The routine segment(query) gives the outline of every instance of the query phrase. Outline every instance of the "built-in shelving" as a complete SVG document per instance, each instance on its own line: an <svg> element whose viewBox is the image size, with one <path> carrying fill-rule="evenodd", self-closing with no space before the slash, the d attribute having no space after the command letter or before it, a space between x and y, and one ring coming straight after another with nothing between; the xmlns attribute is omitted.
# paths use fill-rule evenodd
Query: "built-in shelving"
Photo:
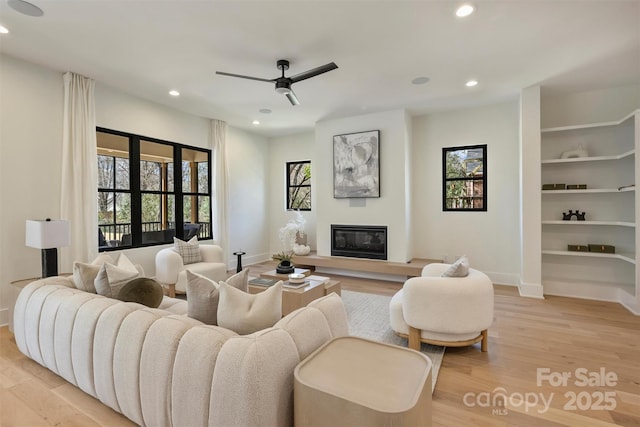
<svg viewBox="0 0 640 427"><path fill-rule="evenodd" d="M636 110L620 120L580 125L565 126L541 129L541 183L586 184L587 189L565 190L541 190L542 226L542 267L543 287L547 282L554 293L579 296L584 291L584 297L591 298L617 299L620 291L630 292L637 303L640 291L636 262L636 253L638 249L637 208L635 185L640 175L636 153L640 146L639 134L640 110ZM580 252L566 250L568 244L583 244L593 242L615 246L617 253ZM569 221L561 220L563 212L570 209L577 209L587 214L587 221ZM591 155L584 157L562 158L563 153L582 148Z"/></svg>
<svg viewBox="0 0 640 427"><path fill-rule="evenodd" d="M635 254L622 253L618 254L591 252L568 251L548 250L543 250L541 254L550 255L566 256L581 257L606 258L619 259L628 262L632 264L636 264L635 258Z"/></svg>
<svg viewBox="0 0 640 427"><path fill-rule="evenodd" d="M579 194L602 193L621 193L626 192L635 191L635 187L624 187L619 189L617 188L594 188L588 189L566 190L543 190L541 194Z"/></svg>
<svg viewBox="0 0 640 427"><path fill-rule="evenodd" d="M631 227L635 227L635 223L631 222L621 221L576 221L554 220L541 221L543 225L557 225L570 226L574 225L593 226L612 226Z"/></svg>
<svg viewBox="0 0 640 427"><path fill-rule="evenodd" d="M633 149L618 155L601 156L587 157L574 158L560 159L548 159L540 161L543 164L556 164L569 163L590 162L603 161L620 160L625 158L630 157L635 155L635 150Z"/></svg>

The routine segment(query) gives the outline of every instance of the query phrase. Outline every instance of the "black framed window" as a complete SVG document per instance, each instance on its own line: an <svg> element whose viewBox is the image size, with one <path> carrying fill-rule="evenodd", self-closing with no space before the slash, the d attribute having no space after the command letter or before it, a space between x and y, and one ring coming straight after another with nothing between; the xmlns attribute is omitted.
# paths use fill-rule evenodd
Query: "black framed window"
<svg viewBox="0 0 640 427"><path fill-rule="evenodd" d="M212 238L211 229L211 150L190 147L175 143L97 127L98 177L98 229L99 251L171 243L174 237L189 239L196 235L200 239Z"/></svg>
<svg viewBox="0 0 640 427"><path fill-rule="evenodd" d="M442 148L443 186L443 211L487 211L486 171L487 145L479 145Z"/></svg>
<svg viewBox="0 0 640 427"><path fill-rule="evenodd" d="M286 162L286 194L287 196L286 209L309 211L311 210L311 161Z"/></svg>

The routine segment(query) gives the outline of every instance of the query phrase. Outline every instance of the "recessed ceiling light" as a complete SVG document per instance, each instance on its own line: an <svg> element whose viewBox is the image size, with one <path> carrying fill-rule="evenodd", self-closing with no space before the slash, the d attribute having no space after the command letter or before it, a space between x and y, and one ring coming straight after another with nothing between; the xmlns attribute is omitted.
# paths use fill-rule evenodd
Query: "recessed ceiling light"
<svg viewBox="0 0 640 427"><path fill-rule="evenodd" d="M176 90L173 90L169 91L169 93L170 95L175 97L180 96L180 92Z"/></svg>
<svg viewBox="0 0 640 427"><path fill-rule="evenodd" d="M478 83L478 81L474 80L470 80L465 83L465 86L469 87L473 87L477 85Z"/></svg>
<svg viewBox="0 0 640 427"><path fill-rule="evenodd" d="M268 114L272 113L272 110L265 108L261 109L260 108L259 112L264 114Z"/></svg>
<svg viewBox="0 0 640 427"><path fill-rule="evenodd" d="M464 4L457 8L455 14L459 17L466 17L470 15L475 11L475 7L473 5L469 4Z"/></svg>
<svg viewBox="0 0 640 427"><path fill-rule="evenodd" d="M5 27L1 25L0 26L0 34L8 34L9 32L9 30Z"/></svg>
<svg viewBox="0 0 640 427"><path fill-rule="evenodd" d="M22 0L8 0L8 5L15 10L20 13L30 16L35 17L41 17L44 13L40 8L26 1Z"/></svg>
<svg viewBox="0 0 640 427"><path fill-rule="evenodd" d="M427 83L430 79L427 77L417 77L412 80L412 84L417 85L419 85Z"/></svg>
<svg viewBox="0 0 640 427"><path fill-rule="evenodd" d="M253 120L252 124L255 125L259 125L260 123L261 122L257 120Z"/></svg>

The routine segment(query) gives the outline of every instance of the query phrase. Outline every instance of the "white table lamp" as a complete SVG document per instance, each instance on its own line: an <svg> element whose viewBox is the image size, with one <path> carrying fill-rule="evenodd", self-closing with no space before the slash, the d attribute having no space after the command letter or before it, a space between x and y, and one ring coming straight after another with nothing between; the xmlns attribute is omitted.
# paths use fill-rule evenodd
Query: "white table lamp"
<svg viewBox="0 0 640 427"><path fill-rule="evenodd" d="M26 220L26 227L25 242L26 246L41 249L42 263L42 277L58 276L58 270L57 247L70 246L70 229L69 222L65 220L51 220L47 218L46 220Z"/></svg>

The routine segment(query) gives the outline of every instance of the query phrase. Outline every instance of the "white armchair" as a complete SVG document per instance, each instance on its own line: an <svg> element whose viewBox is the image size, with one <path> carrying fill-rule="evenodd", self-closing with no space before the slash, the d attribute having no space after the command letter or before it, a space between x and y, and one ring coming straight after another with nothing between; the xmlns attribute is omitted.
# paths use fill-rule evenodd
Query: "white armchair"
<svg viewBox="0 0 640 427"><path fill-rule="evenodd" d="M421 276L408 279L404 284L402 289L395 294L390 303L390 321L392 329L399 335L408 338L410 348L419 350L421 342L444 346L459 347L481 342L481 351L487 351L488 339L487 330L493 322L494 304L493 284L487 275L480 271L470 268L467 277L441 277L443 272L449 268L449 264L433 263L424 267Z"/></svg>
<svg viewBox="0 0 640 427"><path fill-rule="evenodd" d="M224 259L222 247L215 245L206 245L200 244L199 248L202 260L199 262L185 265L181 256L172 248L164 248L157 253L155 258L156 276L156 280L164 286L168 287L169 296L174 297L176 292L182 293L186 293L186 274L185 270L189 269L192 272L197 273L216 281L221 281L227 279L227 269Z"/></svg>

